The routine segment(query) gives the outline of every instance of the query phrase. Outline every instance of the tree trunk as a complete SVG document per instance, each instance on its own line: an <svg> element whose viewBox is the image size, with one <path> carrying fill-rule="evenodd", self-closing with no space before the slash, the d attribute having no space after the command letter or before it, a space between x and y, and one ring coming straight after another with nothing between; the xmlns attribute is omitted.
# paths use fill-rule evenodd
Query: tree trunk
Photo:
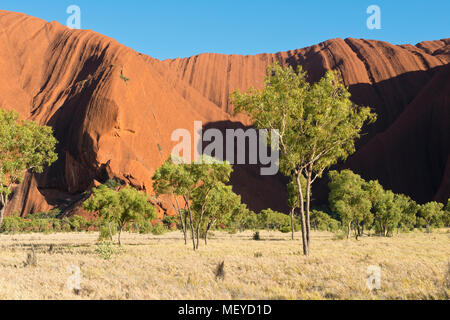
<svg viewBox="0 0 450 320"><path fill-rule="evenodd" d="M205 245L207 245L207 237L210 230L214 225L217 221L217 219L213 219L215 220L209 222L206 230L205 237Z"/></svg>
<svg viewBox="0 0 450 320"><path fill-rule="evenodd" d="M113 240L113 236L111 227L111 223L109 220L108 225L110 237L111 242Z"/></svg>
<svg viewBox="0 0 450 320"><path fill-rule="evenodd" d="M306 200L306 229L307 235L308 249L310 245L310 213L311 193L311 182L312 174L313 164L311 163L308 169L307 176L307 181Z"/></svg>
<svg viewBox="0 0 450 320"><path fill-rule="evenodd" d="M8 201L8 196L2 193L1 195L0 193L0 207L1 205L0 214L0 231L1 233L1 229L4 218L4 214L6 210L6 208Z"/></svg>
<svg viewBox="0 0 450 320"><path fill-rule="evenodd" d="M123 230L123 226L121 226L119 230L118 238L118 242L119 246L122 246L121 237L122 232Z"/></svg>
<svg viewBox="0 0 450 320"><path fill-rule="evenodd" d="M351 222L349 222L348 225L347 235L347 239L351 238L350 237L351 231Z"/></svg>
<svg viewBox="0 0 450 320"><path fill-rule="evenodd" d="M187 223L187 218L188 216L186 212L184 212L184 217L185 233L185 243L187 246L187 226L188 228Z"/></svg>
<svg viewBox="0 0 450 320"><path fill-rule="evenodd" d="M200 228L198 225L196 232L197 241L196 239L197 243L196 244L196 248L198 251L199 247L200 233Z"/></svg>
<svg viewBox="0 0 450 320"><path fill-rule="evenodd" d="M191 232L193 244L193 249L195 252L196 248L196 244L193 220L192 216L191 207L190 209L189 199L187 199L185 198L187 209L188 207L188 211L190 222Z"/></svg>
<svg viewBox="0 0 450 320"><path fill-rule="evenodd" d="M291 240L294 240L294 234L295 230L294 223L294 214L295 208L292 208L291 211L290 215L291 221Z"/></svg>
<svg viewBox="0 0 450 320"><path fill-rule="evenodd" d="M209 244L207 242L208 233L210 229L211 225L209 222L208 225L206 229L205 234L204 241L205 239L205 245Z"/></svg>
<svg viewBox="0 0 450 320"><path fill-rule="evenodd" d="M183 234L184 238L185 245L187 245L187 236L186 217L183 221L183 215L182 215L180 207L177 199L175 195L171 195L175 198L176 208L174 208L178 213L182 227Z"/></svg>
<svg viewBox="0 0 450 320"><path fill-rule="evenodd" d="M302 225L302 234L303 252L305 256L309 256L309 247L306 235L306 225L304 209L304 201L303 192L301 186L301 182L300 178L301 172L299 172L295 175L297 175L297 184L299 195L300 213Z"/></svg>

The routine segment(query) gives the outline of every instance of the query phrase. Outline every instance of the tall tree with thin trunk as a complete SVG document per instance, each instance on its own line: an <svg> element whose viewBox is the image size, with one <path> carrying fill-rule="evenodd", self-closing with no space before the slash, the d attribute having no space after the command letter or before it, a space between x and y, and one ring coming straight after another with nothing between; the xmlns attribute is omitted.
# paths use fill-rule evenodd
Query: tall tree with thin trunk
<svg viewBox="0 0 450 320"><path fill-rule="evenodd" d="M309 84L306 73L300 65L296 73L291 67L283 68L278 63L269 66L263 90L250 89L248 93L235 92L230 96L236 112L245 112L252 118L254 126L260 129L274 129L279 131L275 133L270 132L269 137L273 134L277 135L281 152L280 167L283 174L295 177L299 199L302 228L303 251L305 255L309 255L310 247L310 225L311 185L320 177L326 169L335 164L340 160L344 160L355 151L355 140L359 138L362 127L367 121L375 121L376 117L367 107L359 107L350 100L350 94L337 73L328 71L323 78L313 85ZM306 177L306 192L301 189L301 176Z"/></svg>
<svg viewBox="0 0 450 320"><path fill-rule="evenodd" d="M291 233L291 239L294 240L295 228L295 211L300 208L299 201L298 192L296 178L290 180L290 182L287 186L288 200L288 206L290 207ZM306 180L302 175L301 178L301 185L304 193L305 191L306 193Z"/></svg>
<svg viewBox="0 0 450 320"><path fill-rule="evenodd" d="M55 148L57 141L53 135L52 128L45 126L41 126L34 122L26 120L20 121L18 114L14 111L5 111L0 109L0 229L3 222L4 216L13 187L19 184L23 181L25 173L29 171L36 173L42 173L45 166L49 166L58 159L55 152Z"/></svg>
<svg viewBox="0 0 450 320"><path fill-rule="evenodd" d="M180 188L180 182L181 182L179 178L182 174L183 167L174 163L170 158L160 167L156 171L153 177L153 189L157 196L166 195L169 197L172 206L179 218L180 223L184 237L185 245L187 245L187 220L186 211L180 200L178 198L182 196L180 192L182 188Z"/></svg>

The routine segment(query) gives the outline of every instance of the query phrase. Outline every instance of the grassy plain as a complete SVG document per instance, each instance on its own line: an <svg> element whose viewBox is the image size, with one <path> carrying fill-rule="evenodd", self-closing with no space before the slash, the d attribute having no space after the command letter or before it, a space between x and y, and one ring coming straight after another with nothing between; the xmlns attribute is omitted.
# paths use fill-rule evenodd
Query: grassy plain
<svg viewBox="0 0 450 320"><path fill-rule="evenodd" d="M129 234L123 236L123 249L109 260L105 260L97 251L97 233L65 234L50 234L0 235L0 299L450 299L450 230L440 229L431 234L416 232L397 235L393 238L365 237L358 240L339 240L331 233L313 232L311 257L302 257L300 240L290 241L289 235L275 232L261 232L261 241L252 240L252 232L233 234L214 232L208 246L202 245L198 252L193 252L191 246L185 246L179 231L160 236ZM367 269L371 266L381 266L381 289L370 291L367 285ZM68 289L66 283L71 274L69 269L72 265L81 269L81 290L77 292ZM223 280L216 278L215 273L218 263L225 261L225 276ZM26 265L27 256L31 251L33 246L36 257L36 266Z"/></svg>

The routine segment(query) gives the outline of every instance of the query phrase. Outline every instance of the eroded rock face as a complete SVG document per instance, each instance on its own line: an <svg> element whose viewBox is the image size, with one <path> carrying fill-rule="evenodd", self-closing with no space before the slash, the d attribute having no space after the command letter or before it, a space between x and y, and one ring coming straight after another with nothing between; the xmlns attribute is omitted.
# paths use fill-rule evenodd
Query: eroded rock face
<svg viewBox="0 0 450 320"><path fill-rule="evenodd" d="M244 116L233 117L228 97L235 89L261 88L268 64L277 61L284 65L301 66L309 72L311 81L316 81L329 69L339 69L356 103L371 106L380 115L377 124L365 129L366 134L358 144L358 152L344 165L360 173L366 178L377 178L388 188L409 194L420 201L443 200L450 195L449 122L449 82L450 40L424 42L417 45L395 46L384 42L352 39L334 39L311 47L282 53L247 56L206 54L184 59L160 61L138 53L105 36L86 30L71 30L55 22L50 23L22 14L0 11L0 108L17 110L22 117L52 126L59 142L57 149L60 159L40 176L30 175L15 191L8 212L31 213L58 207L75 212L83 192L99 182L115 177L150 193L153 171L168 157L175 143L170 140L174 129L184 128L193 132L193 121L201 121L208 127L229 123L248 126L249 122ZM277 210L287 210L283 176L261 177L253 166L237 166L233 178L234 188L254 210L270 207ZM326 198L323 182L317 189L317 200Z"/></svg>

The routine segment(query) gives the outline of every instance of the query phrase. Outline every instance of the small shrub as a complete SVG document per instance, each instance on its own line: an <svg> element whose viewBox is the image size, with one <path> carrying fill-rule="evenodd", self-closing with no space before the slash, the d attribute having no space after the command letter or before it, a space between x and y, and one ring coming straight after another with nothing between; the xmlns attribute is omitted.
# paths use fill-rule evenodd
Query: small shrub
<svg viewBox="0 0 450 320"><path fill-rule="evenodd" d="M347 239L347 233L341 230L337 231L334 234L333 240L342 240Z"/></svg>
<svg viewBox="0 0 450 320"><path fill-rule="evenodd" d="M123 74L123 70L121 70L120 79L124 81L127 86L127 82L131 79L127 77Z"/></svg>
<svg viewBox="0 0 450 320"><path fill-rule="evenodd" d="M153 229L153 226L151 222L147 220L141 221L143 222L138 223L137 229L140 234L148 234L152 233Z"/></svg>
<svg viewBox="0 0 450 320"><path fill-rule="evenodd" d="M290 232L290 217L287 215L270 209L266 209L266 210L261 211L259 215L258 216L258 221L260 226L265 229L274 230L282 230L280 229L286 230L288 227Z"/></svg>
<svg viewBox="0 0 450 320"><path fill-rule="evenodd" d="M5 217L3 221L3 223L0 230L1 230L2 233L11 233L13 234L21 231L21 221L22 219L18 217L14 217L13 216L9 217Z"/></svg>
<svg viewBox="0 0 450 320"><path fill-rule="evenodd" d="M96 253L105 260L110 260L113 256L117 255L119 251L118 250L117 246L111 241L102 241L97 244Z"/></svg>
<svg viewBox="0 0 450 320"><path fill-rule="evenodd" d="M162 235L168 232L168 228L162 224L158 223L156 223L153 227L151 233L154 235Z"/></svg>
<svg viewBox="0 0 450 320"><path fill-rule="evenodd" d="M257 231L253 234L253 240L257 241L261 240L260 233L261 232Z"/></svg>
<svg viewBox="0 0 450 320"><path fill-rule="evenodd" d="M254 257L257 258L259 258L263 256L264 255L260 252L256 252L255 254L254 252Z"/></svg>

